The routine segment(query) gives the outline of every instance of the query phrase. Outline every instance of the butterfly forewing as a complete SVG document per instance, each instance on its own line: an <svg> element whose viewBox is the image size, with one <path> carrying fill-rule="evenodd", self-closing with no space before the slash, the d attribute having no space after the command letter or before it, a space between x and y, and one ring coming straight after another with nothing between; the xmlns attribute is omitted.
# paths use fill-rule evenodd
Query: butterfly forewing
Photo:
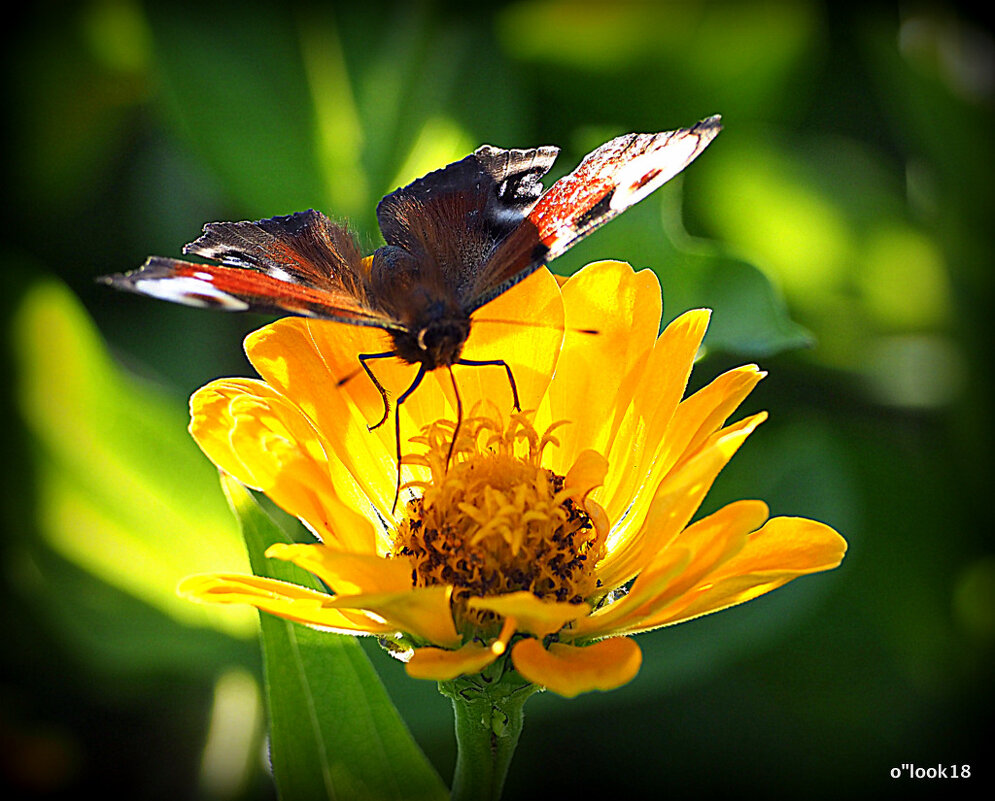
<svg viewBox="0 0 995 801"><path fill-rule="evenodd" d="M558 181L536 202L517 228L500 242L477 274L470 310L478 308L506 290L536 269L561 255L587 235L660 187L692 162L721 130L720 117L712 116L690 128L652 134L629 134L615 138L590 153L573 172Z"/></svg>
<svg viewBox="0 0 995 801"><path fill-rule="evenodd" d="M369 297L363 259L351 234L317 211L313 210L251 222L223 222L207 224L201 237L183 248L184 253L202 256L221 264L202 264L162 257L150 257L140 270L107 277L102 280L120 288L184 304L225 310L308 316L391 329L398 324L374 306Z"/></svg>
<svg viewBox="0 0 995 801"><path fill-rule="evenodd" d="M573 172L557 182L539 201L528 216L538 229L540 241L549 249L548 260L553 260L594 230L646 197L687 167L721 131L720 117L713 116L687 129L651 134L629 134L615 138L590 153Z"/></svg>

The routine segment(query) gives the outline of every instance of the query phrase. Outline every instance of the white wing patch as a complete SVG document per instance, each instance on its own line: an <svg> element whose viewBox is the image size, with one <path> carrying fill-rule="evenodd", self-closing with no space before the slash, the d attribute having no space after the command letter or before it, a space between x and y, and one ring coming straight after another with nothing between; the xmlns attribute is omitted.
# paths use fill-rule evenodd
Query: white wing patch
<svg viewBox="0 0 995 801"><path fill-rule="evenodd" d="M719 130L715 126L703 135L694 130L680 132L666 140L662 146L636 157L623 166L617 176L618 187L612 195L609 207L620 212L639 202L685 169L712 140Z"/></svg>
<svg viewBox="0 0 995 801"><path fill-rule="evenodd" d="M207 273L197 273L193 276L181 276L162 278L139 279L134 281L134 290L150 296L169 301L202 308L219 308L231 311L243 311L249 309L249 304L236 297L217 289L210 281L211 276Z"/></svg>
<svg viewBox="0 0 995 801"><path fill-rule="evenodd" d="M298 284L299 282L294 276L282 267L274 265L267 268L266 273L269 277L285 283L294 284Z"/></svg>

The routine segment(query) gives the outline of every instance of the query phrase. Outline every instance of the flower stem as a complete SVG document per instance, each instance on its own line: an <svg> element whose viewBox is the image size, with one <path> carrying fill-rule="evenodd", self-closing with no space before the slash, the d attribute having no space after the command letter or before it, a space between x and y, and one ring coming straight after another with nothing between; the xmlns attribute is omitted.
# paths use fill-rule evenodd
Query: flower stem
<svg viewBox="0 0 995 801"><path fill-rule="evenodd" d="M524 703L538 688L511 671L495 679L485 674L481 674L438 683L440 691L451 699L454 711L457 746L457 758L451 793L451 801L496 801L500 799L506 776L522 730L524 721Z"/></svg>

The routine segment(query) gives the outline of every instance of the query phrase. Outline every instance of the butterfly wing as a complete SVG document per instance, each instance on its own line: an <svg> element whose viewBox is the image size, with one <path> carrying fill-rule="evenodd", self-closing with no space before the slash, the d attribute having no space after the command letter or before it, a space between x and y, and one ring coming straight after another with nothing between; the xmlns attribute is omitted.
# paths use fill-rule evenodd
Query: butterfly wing
<svg viewBox="0 0 995 801"><path fill-rule="evenodd" d="M529 215L539 232L540 241L549 249L548 260L555 259L591 232L646 197L687 167L721 131L720 117L716 115L706 119L689 128L653 134L629 134L615 138L590 153L573 172L556 183L540 200Z"/></svg>
<svg viewBox="0 0 995 801"><path fill-rule="evenodd" d="M220 264L202 264L162 257L150 257L139 270L105 277L100 280L115 287L188 305L234 311L301 315L385 328L394 327L390 318L374 306L367 291L363 260L352 236L318 211L313 210L251 222L223 222L207 224L201 237L184 247L184 253L205 257Z"/></svg>
<svg viewBox="0 0 995 801"><path fill-rule="evenodd" d="M410 286L418 286L433 304L452 305L469 314L665 183L695 159L721 129L718 115L689 128L654 134L630 134L613 139L589 154L575 170L543 194L542 179L559 153L556 147L508 150L487 146L384 197L376 212L387 246L376 253L370 273L350 233L314 210L252 222L208 223L201 237L184 247L184 252L214 260L217 266L152 256L141 269L100 279L115 287L194 306L310 316L394 330L407 330L402 311L411 304Z"/></svg>
<svg viewBox="0 0 995 801"><path fill-rule="evenodd" d="M439 291L444 288L459 302L475 282L476 274L498 244L518 227L542 195L541 177L549 170L559 150L554 147L506 150L485 145L463 159L431 173L384 197L377 208L378 221L387 246L401 248L415 260L420 285Z"/></svg>
<svg viewBox="0 0 995 801"><path fill-rule="evenodd" d="M589 154L573 172L556 182L532 207L522 224L498 245L478 274L468 311L478 308L542 265L552 261L590 233L653 192L688 166L721 131L720 117L716 114L686 129L650 134L632 133L612 139Z"/></svg>

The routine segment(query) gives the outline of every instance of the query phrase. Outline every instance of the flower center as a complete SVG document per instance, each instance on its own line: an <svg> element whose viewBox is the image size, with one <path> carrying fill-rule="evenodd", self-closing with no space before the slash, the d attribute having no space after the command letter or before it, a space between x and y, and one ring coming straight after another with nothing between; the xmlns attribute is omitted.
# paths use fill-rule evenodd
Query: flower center
<svg viewBox="0 0 995 801"><path fill-rule="evenodd" d="M407 461L430 468L430 481L411 483L424 489L421 497L408 502L407 517L399 527L394 552L413 559L415 586L453 584L453 611L457 622L486 628L495 622L494 613L468 609L465 602L470 596L485 597L525 590L544 600L579 603L596 590L593 567L603 553L603 544L577 490L565 486L565 479L540 465L545 447L559 444L551 434L557 423L540 436L524 414L518 413L505 426L500 418L479 414L463 420L450 454L454 423L439 419L412 440L428 446L425 455L407 457Z"/></svg>

